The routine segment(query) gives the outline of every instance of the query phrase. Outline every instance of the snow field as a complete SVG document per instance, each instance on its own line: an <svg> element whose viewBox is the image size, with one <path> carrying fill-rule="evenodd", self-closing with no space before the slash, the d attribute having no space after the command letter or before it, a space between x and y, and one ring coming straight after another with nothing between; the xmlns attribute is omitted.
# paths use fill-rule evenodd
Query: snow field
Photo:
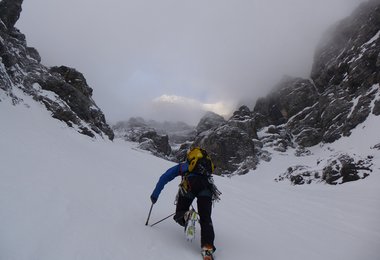
<svg viewBox="0 0 380 260"><path fill-rule="evenodd" d="M149 197L160 175L174 163L158 159L146 152L136 150L134 144L116 140L112 142L101 138L93 139L79 134L51 117L42 105L23 96L26 105L12 106L5 98L0 103L0 260L78 259L82 260L155 259L200 259L199 225L195 240L191 243L186 241L181 227L169 219L153 227L144 226L150 206ZM216 236L217 260L246 259L333 260L337 259L354 260L378 260L380 255L380 151L368 147L380 142L378 133L379 117L373 117L356 129L350 138L343 138L334 144L312 148L313 155L306 157L294 157L291 152L274 155L271 163L262 162L257 170L244 176L226 177L215 177L215 182L222 193L221 200L212 210ZM306 160L309 165L317 167L316 161L327 154L341 150L374 156L373 174L363 180L338 186L318 185L291 186L288 182L275 183L274 179L288 167ZM153 208L150 224L173 213L175 208L173 204L179 181L179 177L167 185Z"/></svg>

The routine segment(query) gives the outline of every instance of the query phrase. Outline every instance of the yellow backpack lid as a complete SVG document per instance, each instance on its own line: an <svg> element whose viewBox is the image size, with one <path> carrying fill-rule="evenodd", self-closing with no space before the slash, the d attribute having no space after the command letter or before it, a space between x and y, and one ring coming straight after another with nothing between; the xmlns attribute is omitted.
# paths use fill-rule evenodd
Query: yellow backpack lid
<svg viewBox="0 0 380 260"><path fill-rule="evenodd" d="M206 173L207 175L207 171L210 175L214 170L214 165L210 157L205 150L199 147L193 147L188 151L187 156L187 160L189 165L188 169L190 173L191 172L194 171L199 164L203 164L201 165L203 169L200 173Z"/></svg>

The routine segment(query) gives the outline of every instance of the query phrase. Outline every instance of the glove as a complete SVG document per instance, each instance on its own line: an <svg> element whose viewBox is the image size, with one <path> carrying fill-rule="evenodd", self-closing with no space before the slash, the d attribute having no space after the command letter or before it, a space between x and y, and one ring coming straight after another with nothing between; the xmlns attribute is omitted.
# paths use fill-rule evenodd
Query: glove
<svg viewBox="0 0 380 260"><path fill-rule="evenodd" d="M157 198L152 195L150 197L152 203L155 204L157 202Z"/></svg>

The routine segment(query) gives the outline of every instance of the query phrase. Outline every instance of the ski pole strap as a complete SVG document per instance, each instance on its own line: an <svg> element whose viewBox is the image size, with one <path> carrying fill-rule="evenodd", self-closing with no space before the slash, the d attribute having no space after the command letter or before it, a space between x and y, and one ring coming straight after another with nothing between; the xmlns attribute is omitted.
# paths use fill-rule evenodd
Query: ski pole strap
<svg viewBox="0 0 380 260"><path fill-rule="evenodd" d="M161 222L173 216L174 215L176 214L174 213L170 215L154 223L149 226L152 227Z"/></svg>

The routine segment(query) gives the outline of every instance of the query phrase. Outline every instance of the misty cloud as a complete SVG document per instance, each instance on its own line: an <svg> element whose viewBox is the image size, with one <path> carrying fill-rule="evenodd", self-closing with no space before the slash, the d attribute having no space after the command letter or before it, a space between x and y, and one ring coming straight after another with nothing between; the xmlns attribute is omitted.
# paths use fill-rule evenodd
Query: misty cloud
<svg viewBox="0 0 380 260"><path fill-rule="evenodd" d="M153 107L154 115L158 118L168 121L179 120L195 125L199 122L200 117L201 117L208 111L210 111L226 117L230 116L231 111L235 108L230 104L220 102L211 104L209 103L202 103L197 100L179 96L171 95L163 95L158 97L153 100Z"/></svg>
<svg viewBox="0 0 380 260"><path fill-rule="evenodd" d="M119 0L100 1L90 0L68 0L64 1L52 0L24 1L21 18L17 25L27 37L28 44L38 49L45 65L66 65L74 67L83 72L89 84L94 90L94 99L112 122L133 116L156 117L164 118L169 115L174 119L180 119L186 113L197 117L204 108L183 110L185 100L194 100L196 104L227 104L223 106L235 108L241 101L254 100L264 94L286 74L294 76L308 77L311 67L316 46L324 31L335 22L348 15L362 0L323 0L319 1L305 0L207 0L182 1L174 0L141 0L137 1ZM160 102L160 109L165 106L164 112L158 113L156 98L164 95L182 97L182 102L172 103Z"/></svg>

